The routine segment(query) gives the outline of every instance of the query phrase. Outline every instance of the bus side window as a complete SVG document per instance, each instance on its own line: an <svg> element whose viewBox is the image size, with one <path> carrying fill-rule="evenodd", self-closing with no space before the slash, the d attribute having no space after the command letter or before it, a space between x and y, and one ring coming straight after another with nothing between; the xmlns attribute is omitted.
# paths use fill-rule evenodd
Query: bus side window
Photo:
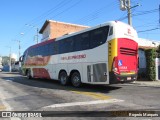
<svg viewBox="0 0 160 120"><path fill-rule="evenodd" d="M113 35L113 26L110 26L109 34L110 35L108 36Z"/></svg>
<svg viewBox="0 0 160 120"><path fill-rule="evenodd" d="M66 43L64 39L62 40L60 40L59 43L58 48L59 46L59 54L65 53L64 52L66 48Z"/></svg>
<svg viewBox="0 0 160 120"><path fill-rule="evenodd" d="M48 54L46 55L53 55L54 53L54 46L53 42L49 44L48 44L47 48L48 46Z"/></svg>
<svg viewBox="0 0 160 120"><path fill-rule="evenodd" d="M69 37L71 38L67 38L65 41L65 49L64 53L71 52L73 52L73 41L74 43L73 37Z"/></svg>
<svg viewBox="0 0 160 120"><path fill-rule="evenodd" d="M73 42L74 46L73 49L74 47L73 51L77 51L90 49L90 33L88 32L81 34L75 36L74 39L74 44Z"/></svg>
<svg viewBox="0 0 160 120"><path fill-rule="evenodd" d="M89 32L87 32L81 35L81 50L85 50L90 49L90 37Z"/></svg>
<svg viewBox="0 0 160 120"><path fill-rule="evenodd" d="M94 48L99 46L100 45L104 44L106 42L108 34L108 26L104 27L102 27L98 29L91 31L91 48Z"/></svg>
<svg viewBox="0 0 160 120"><path fill-rule="evenodd" d="M59 54L59 41L55 41L57 42L54 42L53 47L53 54L56 55L54 54Z"/></svg>
<svg viewBox="0 0 160 120"><path fill-rule="evenodd" d="M35 51L36 51L34 55L37 56L42 54L43 53L42 48L41 50L39 46L37 47L36 47Z"/></svg>
<svg viewBox="0 0 160 120"><path fill-rule="evenodd" d="M92 36L91 39L91 47L94 48L100 45L101 40L102 42L103 36L103 31L99 29L98 29L94 31L93 31L91 35Z"/></svg>
<svg viewBox="0 0 160 120"><path fill-rule="evenodd" d="M74 41L75 43L73 52L74 51L80 51L81 49L81 41L80 36L82 35L76 35Z"/></svg>
<svg viewBox="0 0 160 120"><path fill-rule="evenodd" d="M42 56L46 56L47 54L46 49L46 45L42 46L44 47L40 46L39 49L39 54L37 55Z"/></svg>
<svg viewBox="0 0 160 120"><path fill-rule="evenodd" d="M34 49L30 49L28 52L28 56L31 57L33 56L33 53Z"/></svg>

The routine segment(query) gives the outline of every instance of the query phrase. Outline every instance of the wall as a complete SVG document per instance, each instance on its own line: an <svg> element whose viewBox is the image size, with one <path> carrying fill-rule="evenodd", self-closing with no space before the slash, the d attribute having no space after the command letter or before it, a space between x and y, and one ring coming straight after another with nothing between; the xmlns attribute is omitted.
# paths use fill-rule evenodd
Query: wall
<svg viewBox="0 0 160 120"><path fill-rule="evenodd" d="M43 32L41 42L47 40L51 39L50 34L50 26L49 23Z"/></svg>
<svg viewBox="0 0 160 120"><path fill-rule="evenodd" d="M49 20L45 22L42 28L43 28L42 37L42 38L41 42L47 40L57 38L62 36L66 34L71 34L69 33L77 32L84 29L88 28L88 26L85 26L73 24L68 23L60 22Z"/></svg>
<svg viewBox="0 0 160 120"><path fill-rule="evenodd" d="M146 70L146 60L145 51L143 49L139 49L138 51L139 57L139 73L140 73L144 72L145 74Z"/></svg>
<svg viewBox="0 0 160 120"><path fill-rule="evenodd" d="M51 29L50 27L51 31L51 38L57 38L61 36L66 34L76 32L84 29L87 27L83 27L70 24L61 23L55 22L57 23L53 22L50 22Z"/></svg>
<svg viewBox="0 0 160 120"><path fill-rule="evenodd" d="M160 43L159 41L156 41L147 39L139 38L138 40L138 44L139 46L150 47L157 47Z"/></svg>

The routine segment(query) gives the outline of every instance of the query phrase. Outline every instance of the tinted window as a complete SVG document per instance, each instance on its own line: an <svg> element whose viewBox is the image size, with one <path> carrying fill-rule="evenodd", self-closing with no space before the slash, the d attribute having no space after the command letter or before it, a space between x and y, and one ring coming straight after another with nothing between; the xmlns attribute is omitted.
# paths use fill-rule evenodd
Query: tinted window
<svg viewBox="0 0 160 120"><path fill-rule="evenodd" d="M54 55L59 53L59 41L55 41L57 42L54 42L53 47L53 53Z"/></svg>
<svg viewBox="0 0 160 120"><path fill-rule="evenodd" d="M30 49L28 54L31 56L39 55L46 56L52 55L65 53L70 52L79 51L81 50L85 50L89 49L94 48L105 43L107 39L109 28L109 26L105 26L88 32L83 33L67 38L57 41L52 42L42 46L37 46L39 47Z"/></svg>
<svg viewBox="0 0 160 120"><path fill-rule="evenodd" d="M110 27L109 36L112 35L113 35L113 26Z"/></svg>
<svg viewBox="0 0 160 120"><path fill-rule="evenodd" d="M61 54L62 53L73 52L74 40L73 38L75 37L70 37L59 41L59 53Z"/></svg>
<svg viewBox="0 0 160 120"><path fill-rule="evenodd" d="M66 48L66 46L64 40L60 40L59 43L58 47L59 49L59 54L64 53L64 52Z"/></svg>
<svg viewBox="0 0 160 120"><path fill-rule="evenodd" d="M40 54L43 56L48 56L49 54L49 49L50 49L48 44L45 45L40 48L42 53Z"/></svg>
<svg viewBox="0 0 160 120"><path fill-rule="evenodd" d="M87 33L80 34L75 37L75 40L74 51L85 50L90 48L90 36L89 32L85 32Z"/></svg>
<svg viewBox="0 0 160 120"><path fill-rule="evenodd" d="M105 43L107 39L108 33L108 31L109 27L107 26L108 27L104 26L106 27L102 27L95 30L91 31L91 41L90 39L91 44L91 48L93 48L101 45Z"/></svg>
<svg viewBox="0 0 160 120"><path fill-rule="evenodd" d="M81 35L77 35L76 37L75 35L75 40L74 51L78 51L81 50Z"/></svg>
<svg viewBox="0 0 160 120"><path fill-rule="evenodd" d="M46 55L53 55L54 53L54 47L53 43L54 42L50 43L47 45L48 49L48 54Z"/></svg>
<svg viewBox="0 0 160 120"><path fill-rule="evenodd" d="M65 51L63 52L72 52L73 51L74 39L73 38L75 37L71 37L66 39L65 40Z"/></svg>
<svg viewBox="0 0 160 120"><path fill-rule="evenodd" d="M30 48L32 49L29 49L28 54L31 58L34 54L34 48Z"/></svg>
<svg viewBox="0 0 160 120"><path fill-rule="evenodd" d="M84 50L91 48L90 47L89 42L90 44L90 37L89 32L82 34L81 37L81 49Z"/></svg>

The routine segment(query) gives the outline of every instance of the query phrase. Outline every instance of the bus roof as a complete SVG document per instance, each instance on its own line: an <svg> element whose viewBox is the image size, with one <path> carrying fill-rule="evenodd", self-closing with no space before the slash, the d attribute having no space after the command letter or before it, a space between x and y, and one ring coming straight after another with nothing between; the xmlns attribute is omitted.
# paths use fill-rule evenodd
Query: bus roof
<svg viewBox="0 0 160 120"><path fill-rule="evenodd" d="M58 41L63 39L66 38L76 35L86 32L92 30L105 26L109 25L113 26L117 24L117 23L122 25L123 23L125 26L132 27L127 24L119 21L110 21L105 23L92 27L88 28L87 28L78 32L71 33L66 35L61 36L61 37L48 40L34 45L30 46L28 49L36 47L41 46L45 44L47 44L53 41Z"/></svg>
<svg viewBox="0 0 160 120"><path fill-rule="evenodd" d="M117 23L120 24L124 24L126 26L131 27L131 26L125 23L118 21L108 21L110 22L103 23L96 26L95 26L81 30L82 31L72 33L65 35L64 35L60 37L55 39L55 41L58 41L63 39L66 38L76 35L86 32L92 30L105 26L109 25L113 26Z"/></svg>

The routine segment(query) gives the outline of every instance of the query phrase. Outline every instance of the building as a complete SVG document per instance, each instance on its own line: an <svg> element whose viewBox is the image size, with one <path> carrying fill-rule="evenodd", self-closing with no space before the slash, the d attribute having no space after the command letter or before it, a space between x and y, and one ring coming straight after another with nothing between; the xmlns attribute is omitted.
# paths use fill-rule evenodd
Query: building
<svg viewBox="0 0 160 120"><path fill-rule="evenodd" d="M79 25L67 23L61 22L50 20L46 20L39 32L41 35L42 33L42 37L41 42L52 39L57 38L66 34L71 34L69 33L77 32L86 28L90 28L87 26Z"/></svg>
<svg viewBox="0 0 160 120"><path fill-rule="evenodd" d="M139 38L138 42L137 40L139 48L145 49L154 48L155 48L160 45L160 42L152 40L147 39Z"/></svg>
<svg viewBox="0 0 160 120"><path fill-rule="evenodd" d="M155 48L160 45L160 42L147 39L139 38L137 42L138 42L139 50L138 52L139 56L139 73L145 73L146 71L146 60L145 51L146 49L150 49Z"/></svg>

